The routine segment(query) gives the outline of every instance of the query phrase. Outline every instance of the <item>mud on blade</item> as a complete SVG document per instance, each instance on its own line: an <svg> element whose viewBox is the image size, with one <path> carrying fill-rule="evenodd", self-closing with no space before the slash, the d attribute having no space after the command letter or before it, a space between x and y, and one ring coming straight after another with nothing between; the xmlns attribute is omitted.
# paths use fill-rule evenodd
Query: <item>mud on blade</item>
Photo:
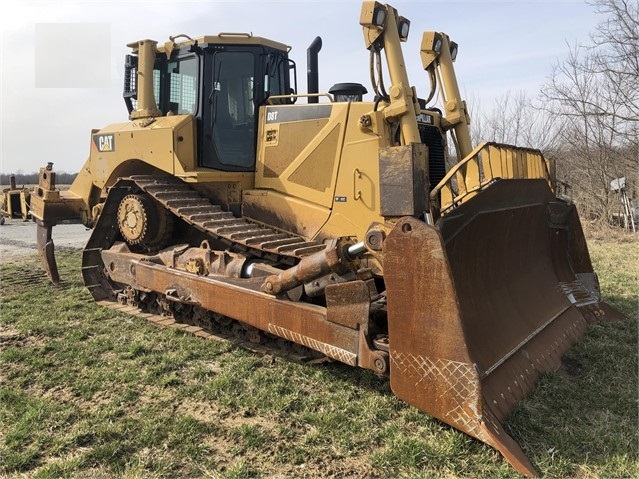
<svg viewBox="0 0 639 479"><path fill-rule="evenodd" d="M557 200L544 181L501 180L496 182L440 220L435 227L407 217L400 221L389 235L384 245L384 265L388 299L391 384L394 393L404 400L460 430L496 448L522 474L532 476L538 474L520 447L505 431L501 423L523 397L532 389L539 373L559 368L562 356L586 330L589 322L622 319L621 314L599 299L598 286L574 206Z"/></svg>

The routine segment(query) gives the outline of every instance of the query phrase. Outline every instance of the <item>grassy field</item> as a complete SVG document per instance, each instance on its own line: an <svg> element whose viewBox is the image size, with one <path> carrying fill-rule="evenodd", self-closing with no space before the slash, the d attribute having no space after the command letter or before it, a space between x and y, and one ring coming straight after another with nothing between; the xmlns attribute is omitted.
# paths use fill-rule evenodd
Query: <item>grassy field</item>
<svg viewBox="0 0 639 479"><path fill-rule="evenodd" d="M42 275L37 257L1 264L0 353L0 476L40 478L51 477L221 477L511 477L517 475L497 452L394 398L387 381L369 372L334 363L311 366L268 355L259 356L222 341L207 341L176 330L158 328L143 320L95 306L80 281L79 252L66 250L57 255L64 284L54 289ZM591 241L590 247L606 300L626 313L628 321L595 326L567 355L569 370L541 376L537 389L512 413L505 427L546 477L638 477L638 382L637 307L639 300L639 248L636 242Z"/></svg>

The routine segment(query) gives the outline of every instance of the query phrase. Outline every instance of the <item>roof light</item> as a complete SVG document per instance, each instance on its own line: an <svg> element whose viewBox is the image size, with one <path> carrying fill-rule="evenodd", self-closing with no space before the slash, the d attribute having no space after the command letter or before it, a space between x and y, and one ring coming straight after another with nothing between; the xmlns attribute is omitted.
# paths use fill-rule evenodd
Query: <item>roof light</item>
<svg viewBox="0 0 639 479"><path fill-rule="evenodd" d="M441 52L443 41L442 33L437 32L424 32L422 38L420 53L422 60L423 68L426 69L437 60Z"/></svg>
<svg viewBox="0 0 639 479"><path fill-rule="evenodd" d="M400 41L405 41L407 40L410 28L410 21L404 17L400 16L398 19L398 32L400 39Z"/></svg>
<svg viewBox="0 0 639 479"><path fill-rule="evenodd" d="M458 45L456 42L452 41L450 43L450 53L452 61L454 62L456 58L458 51Z"/></svg>
<svg viewBox="0 0 639 479"><path fill-rule="evenodd" d="M386 21L387 9L385 5L373 0L367 0L362 3L362 7L360 15L360 25L367 27L373 27L379 29L383 29Z"/></svg>
<svg viewBox="0 0 639 479"><path fill-rule="evenodd" d="M385 8L381 7L382 8L375 8L373 15L373 23L374 25L379 27L383 27L385 22L386 16L386 12Z"/></svg>

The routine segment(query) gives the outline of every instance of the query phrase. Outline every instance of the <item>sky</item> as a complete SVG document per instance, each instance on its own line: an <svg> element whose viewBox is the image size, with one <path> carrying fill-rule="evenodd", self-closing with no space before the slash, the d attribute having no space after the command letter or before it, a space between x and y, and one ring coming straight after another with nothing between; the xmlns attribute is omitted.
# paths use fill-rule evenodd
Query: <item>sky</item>
<svg viewBox="0 0 639 479"><path fill-rule="evenodd" d="M26 1L6 0L0 24L0 125L0 173L32 173L52 161L56 170L71 173L78 172L88 157L91 130L126 121L128 114L122 96L124 56L129 52L128 43L148 38L164 43L170 35L184 33L192 37L228 32L247 32L292 46L289 56L297 63L299 93L306 93L306 50L317 35L322 38L323 47L319 54L320 91L326 92L334 83L361 82L370 92L366 100L372 99L368 62L369 55L365 48L359 19L361 4L360 0L268 0L256 1L240 0L72 1ZM499 97L523 91L534 97L550 74L553 65L567 56L571 44L587 42L601 19L586 1L570 0L546 1L538 0L516 1L490 0L468 1L388 0L399 13L411 21L411 32L403 50L410 81L422 98L428 95L428 78L422 69L419 51L422 31L446 32L460 46L455 66L462 95L477 108L490 108Z"/></svg>

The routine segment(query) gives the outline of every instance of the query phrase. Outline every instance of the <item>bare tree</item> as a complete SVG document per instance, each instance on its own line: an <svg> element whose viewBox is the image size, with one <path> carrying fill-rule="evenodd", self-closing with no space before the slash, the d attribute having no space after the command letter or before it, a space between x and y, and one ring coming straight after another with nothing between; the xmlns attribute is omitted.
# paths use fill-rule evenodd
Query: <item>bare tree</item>
<svg viewBox="0 0 639 479"><path fill-rule="evenodd" d="M546 153L552 152L557 149L558 131L558 122L553 117L543 110L533 106L532 101L524 91L513 94L509 90L505 96L495 101L493 108L481 115L481 129L484 139L503 143L540 149Z"/></svg>
<svg viewBox="0 0 639 479"><path fill-rule="evenodd" d="M566 60L554 66L551 76L541 92L542 105L549 114L562 124L559 132L562 146L561 159L558 163L558 176L572 184L577 203L592 216L607 219L612 212L610 182L616 178L627 177L636 185L639 164L639 2L623 0L595 0L591 3L605 19L599 24L595 33L591 37L592 45L573 45Z"/></svg>
<svg viewBox="0 0 639 479"><path fill-rule="evenodd" d="M619 96L620 104L618 109L614 114L620 118L627 121L631 129L630 134L636 142L636 130L632 132L632 127L636 128L639 118L639 5L637 1L619 0L600 0L594 4L599 13L608 15L607 19L598 25L597 32L592 36L593 42L593 63L598 74L603 76L610 84L609 91L613 91Z"/></svg>

